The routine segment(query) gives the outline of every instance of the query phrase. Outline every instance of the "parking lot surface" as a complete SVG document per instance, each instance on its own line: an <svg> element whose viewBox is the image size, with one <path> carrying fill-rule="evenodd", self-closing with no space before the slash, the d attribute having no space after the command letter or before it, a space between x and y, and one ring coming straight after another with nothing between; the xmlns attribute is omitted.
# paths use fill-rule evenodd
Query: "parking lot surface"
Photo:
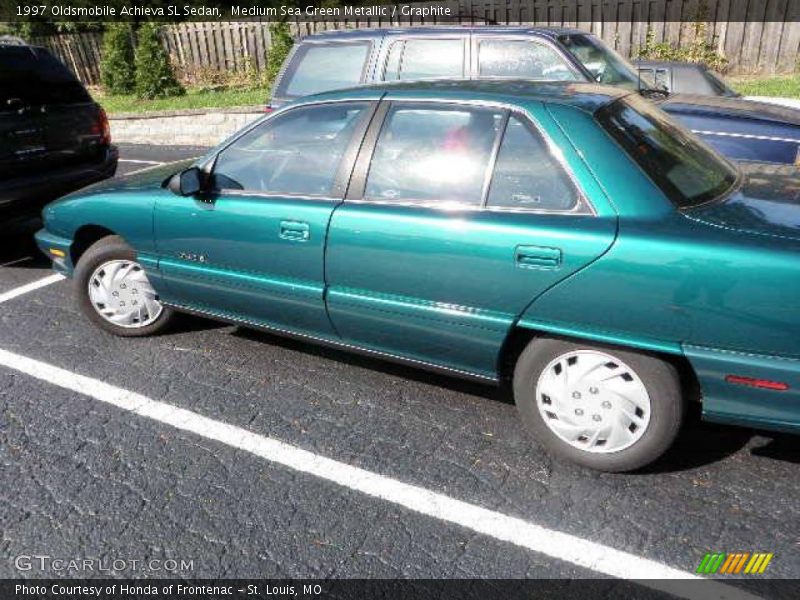
<svg viewBox="0 0 800 600"><path fill-rule="evenodd" d="M52 274L29 238L34 223L5 234L0 257L0 500L0 577L61 575L56 572L19 571L13 557L38 554L67 558L178 559L193 562L185 577L368 577L475 578L606 577L621 568L632 578L694 571L706 552L773 552L774 558L762 578L800 578L800 438L703 423L693 413L673 451L645 472L625 475L601 474L551 460L523 430L507 390L487 387L188 316L170 334L146 339L116 339L89 325L71 299L71 281L55 281L18 295L8 294ZM119 175L204 152L202 148L147 148L123 147ZM560 549L556 533L568 534L567 542L589 541L643 560L614 568ZM475 530L467 506L488 510L497 523ZM155 403L153 412L126 407L125 392ZM529 543L500 525L523 522L533 527ZM436 509L418 510L415 501L444 497ZM772 597L796 597L798 589L779 588ZM254 434L251 447L236 441L242 430ZM295 466L304 457L333 461ZM120 575L171 575L133 570ZM31 360L62 369L50 372ZM318 474L314 464L331 465ZM103 381L114 389L90 386ZM84 375L76 384L68 374Z"/></svg>

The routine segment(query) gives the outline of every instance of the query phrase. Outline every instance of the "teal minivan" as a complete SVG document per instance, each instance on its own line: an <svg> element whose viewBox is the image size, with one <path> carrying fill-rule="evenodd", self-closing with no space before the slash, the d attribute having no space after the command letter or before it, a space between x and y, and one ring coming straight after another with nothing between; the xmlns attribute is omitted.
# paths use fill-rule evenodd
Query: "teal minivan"
<svg viewBox="0 0 800 600"><path fill-rule="evenodd" d="M163 332L176 312L198 314L491 383L510 382L523 420L550 451L584 465L610 471L632 470L652 462L669 448L681 426L687 401L700 401L706 419L792 431L800 427L800 201L796 176L758 167L745 174L635 92L583 83L509 81L436 81L353 88L299 99L257 121L193 164L172 164L98 185L48 205L37 240L58 271L74 278L78 302L91 322L118 336L138 336Z"/></svg>

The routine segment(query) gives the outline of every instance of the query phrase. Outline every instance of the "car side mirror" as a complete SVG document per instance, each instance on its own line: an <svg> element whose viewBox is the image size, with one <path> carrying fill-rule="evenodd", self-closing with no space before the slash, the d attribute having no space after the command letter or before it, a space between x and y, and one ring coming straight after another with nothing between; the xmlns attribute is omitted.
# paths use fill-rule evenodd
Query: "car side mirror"
<svg viewBox="0 0 800 600"><path fill-rule="evenodd" d="M172 176L167 186L170 191L179 196L192 196L198 193L202 190L202 173L198 167L192 167Z"/></svg>

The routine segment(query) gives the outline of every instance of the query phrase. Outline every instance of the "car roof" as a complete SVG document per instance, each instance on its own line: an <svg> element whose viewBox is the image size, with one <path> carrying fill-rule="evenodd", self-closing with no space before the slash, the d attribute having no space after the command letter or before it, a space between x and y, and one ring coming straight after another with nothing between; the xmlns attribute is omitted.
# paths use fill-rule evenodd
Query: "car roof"
<svg viewBox="0 0 800 600"><path fill-rule="evenodd" d="M488 26L484 25L478 26L464 26L445 25L441 26L428 26L397 28L388 28L333 30L315 33L304 37L303 40L338 39L359 38L357 39L377 38L387 35L409 35L420 36L437 34L468 33L475 32L483 34L507 35L511 33L553 37L566 34L584 34L591 35L590 33L576 28L533 26Z"/></svg>
<svg viewBox="0 0 800 600"><path fill-rule="evenodd" d="M478 80L450 79L437 79L425 81L384 82L377 84L347 88L304 97L292 103L298 104L349 99L355 97L366 100L378 100L385 94L412 99L454 101L480 100L490 102L515 102L536 101L551 104L568 105L590 113L620 98L634 93L621 88L581 82L542 82L520 79L484 79Z"/></svg>

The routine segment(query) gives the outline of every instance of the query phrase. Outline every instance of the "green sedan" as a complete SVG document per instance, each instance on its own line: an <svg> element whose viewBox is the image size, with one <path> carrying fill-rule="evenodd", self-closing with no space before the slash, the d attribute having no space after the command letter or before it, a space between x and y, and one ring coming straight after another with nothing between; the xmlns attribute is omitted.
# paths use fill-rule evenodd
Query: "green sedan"
<svg viewBox="0 0 800 600"><path fill-rule="evenodd" d="M617 88L571 83L437 81L357 88L302 98L255 122L193 164L172 164L91 187L48 205L37 240L58 271L74 278L78 302L89 320L112 335L139 336L163 332L177 312L198 314L463 377L510 386L522 418L538 440L553 453L586 466L609 471L637 470L668 450L681 427L688 402L700 401L706 419L783 430L800 429L800 207L798 179L754 167L744 174L640 96Z"/></svg>

